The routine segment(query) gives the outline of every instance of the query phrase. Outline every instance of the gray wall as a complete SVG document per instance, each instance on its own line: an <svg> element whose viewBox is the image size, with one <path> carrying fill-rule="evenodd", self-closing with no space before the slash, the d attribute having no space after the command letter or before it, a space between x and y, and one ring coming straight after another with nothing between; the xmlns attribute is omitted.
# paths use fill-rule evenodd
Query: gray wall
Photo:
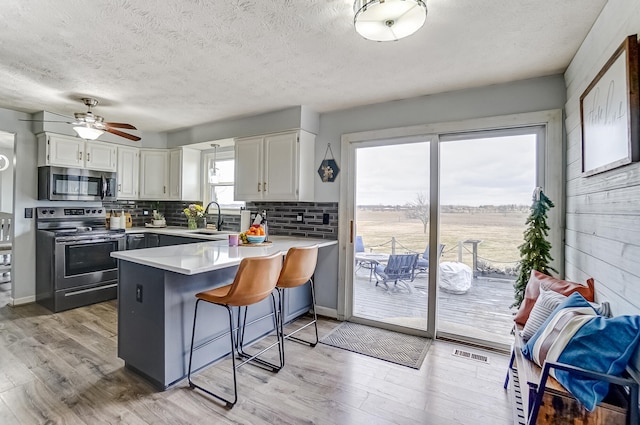
<svg viewBox="0 0 640 425"><path fill-rule="evenodd" d="M613 53L628 35L640 33L640 8L637 0L618 0L607 4L566 71L567 101L566 105L567 159L565 272L568 279L581 282L590 277L595 278L597 298L610 301L614 314L640 314L640 209L640 163L635 163L589 177L581 177L581 135L579 98ZM636 368L640 369L640 352L636 359Z"/></svg>
<svg viewBox="0 0 640 425"><path fill-rule="evenodd" d="M561 75L525 80L504 84L383 103L323 114L320 117L320 130L316 138L316 147L315 156L317 165L323 159L328 142L330 144L338 165L343 164L340 160L342 134L355 132L462 120L476 118L557 109L561 109L566 99L564 82ZM339 200L340 179L345 177L348 171L341 165L341 171L334 183L322 183L319 178L315 180L315 202L330 202Z"/></svg>
<svg viewBox="0 0 640 425"><path fill-rule="evenodd" d="M34 207L37 191L37 180L36 165L37 157L36 140L30 128L30 123L19 121L21 119L29 119L31 115L6 109L0 109L0 130L16 134L16 157L14 206L16 213L14 221L14 242L12 263L13 271L12 275L13 297L17 302L26 302L34 300L35 284L35 244L34 221L30 219L24 219L23 208Z"/></svg>

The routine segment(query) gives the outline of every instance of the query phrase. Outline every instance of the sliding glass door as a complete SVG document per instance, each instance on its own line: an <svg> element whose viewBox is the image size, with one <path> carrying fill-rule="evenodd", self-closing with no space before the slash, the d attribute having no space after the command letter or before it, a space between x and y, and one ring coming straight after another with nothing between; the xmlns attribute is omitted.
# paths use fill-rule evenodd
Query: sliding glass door
<svg viewBox="0 0 640 425"><path fill-rule="evenodd" d="M439 334L448 334L485 345L510 345L514 295L513 286L516 276L519 255L533 191L537 184L537 152L540 138L545 134L542 127L505 130L440 136L440 199L439 208L440 242L444 247L440 260L438 287L437 329Z"/></svg>
<svg viewBox="0 0 640 425"><path fill-rule="evenodd" d="M355 232L353 282L353 314L356 318L384 323L389 327L399 326L423 331L427 329L427 268L407 270L409 274L399 275L402 260L413 261L410 256L419 257L422 265L422 255L429 242L430 141L420 138L411 140L390 140L359 144L355 150L354 225ZM400 262L396 268L396 258Z"/></svg>
<svg viewBox="0 0 640 425"><path fill-rule="evenodd" d="M546 125L534 125L487 131L464 132L351 142L344 152L352 171L348 178L349 193L345 200L349 227L345 305L345 317L352 320L429 336L439 335L503 349L509 344L512 322L513 284L527 217L534 187L543 184L545 148ZM410 275L399 274L397 258L413 256L415 261Z"/></svg>

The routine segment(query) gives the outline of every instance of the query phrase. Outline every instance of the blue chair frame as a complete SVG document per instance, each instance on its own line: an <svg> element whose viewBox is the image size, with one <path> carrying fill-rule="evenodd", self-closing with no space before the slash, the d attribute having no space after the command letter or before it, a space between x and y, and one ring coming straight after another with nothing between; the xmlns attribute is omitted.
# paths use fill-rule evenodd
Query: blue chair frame
<svg viewBox="0 0 640 425"><path fill-rule="evenodd" d="M377 264L374 269L374 272L376 276L376 286L381 283L385 285L388 290L389 288L388 282L393 281L396 287L398 282L402 282L411 293L412 289L408 283L414 281L416 266L419 254L401 254L399 255L390 255L386 265L381 264Z"/></svg>

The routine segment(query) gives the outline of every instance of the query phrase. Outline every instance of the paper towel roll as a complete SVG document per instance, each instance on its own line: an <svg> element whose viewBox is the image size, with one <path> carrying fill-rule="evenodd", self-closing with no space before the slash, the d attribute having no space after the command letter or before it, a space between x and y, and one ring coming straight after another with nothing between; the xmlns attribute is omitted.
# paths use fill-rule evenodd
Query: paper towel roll
<svg viewBox="0 0 640 425"><path fill-rule="evenodd" d="M241 210L240 225L240 231L243 232L247 230L248 230L251 225L251 213L250 211L245 209L246 210Z"/></svg>

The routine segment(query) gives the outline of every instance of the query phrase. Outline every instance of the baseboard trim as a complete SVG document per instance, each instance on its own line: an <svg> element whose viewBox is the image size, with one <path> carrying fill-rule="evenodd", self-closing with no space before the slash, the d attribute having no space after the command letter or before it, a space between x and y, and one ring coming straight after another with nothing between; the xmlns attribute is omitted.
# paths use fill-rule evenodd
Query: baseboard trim
<svg viewBox="0 0 640 425"><path fill-rule="evenodd" d="M334 309L316 305L315 310L317 314L318 315L335 319L337 319L337 309Z"/></svg>
<svg viewBox="0 0 640 425"><path fill-rule="evenodd" d="M36 299L35 295L31 296L16 299L12 298L9 299L9 304L12 306L16 306L26 304L33 303L37 300Z"/></svg>

